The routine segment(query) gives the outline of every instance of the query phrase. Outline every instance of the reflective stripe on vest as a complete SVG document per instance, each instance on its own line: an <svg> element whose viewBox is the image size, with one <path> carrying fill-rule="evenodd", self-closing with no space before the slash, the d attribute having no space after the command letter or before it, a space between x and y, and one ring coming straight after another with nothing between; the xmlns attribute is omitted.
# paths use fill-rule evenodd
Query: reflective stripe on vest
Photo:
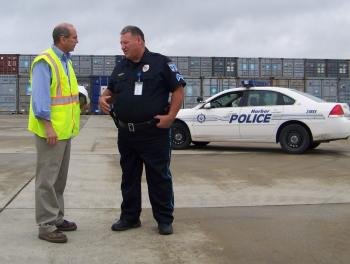
<svg viewBox="0 0 350 264"><path fill-rule="evenodd" d="M76 103L79 103L79 96L77 93L76 95L68 96L61 96L51 97L51 105L53 106L60 105L64 105Z"/></svg>
<svg viewBox="0 0 350 264"><path fill-rule="evenodd" d="M49 53L43 53L40 55L43 55L47 56L50 61L53 65L55 69L56 76L57 82L56 92L56 96L62 96L62 90L60 80L58 65L57 66L56 62Z"/></svg>

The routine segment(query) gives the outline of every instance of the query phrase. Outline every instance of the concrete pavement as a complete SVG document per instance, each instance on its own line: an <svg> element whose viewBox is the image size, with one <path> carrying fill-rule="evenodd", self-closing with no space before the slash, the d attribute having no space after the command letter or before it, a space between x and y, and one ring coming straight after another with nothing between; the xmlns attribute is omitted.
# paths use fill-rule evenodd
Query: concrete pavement
<svg viewBox="0 0 350 264"><path fill-rule="evenodd" d="M73 141L70 171L65 196L67 219L77 221L79 231L67 233L69 240L67 244L61 245L51 244L38 239L34 219L34 186L35 152L33 138L26 130L26 117L12 116L8 118L1 117L0 146L0 206L8 205L0 214L0 263L175 263L349 263L350 229L348 225L350 214L349 142L343 142L322 146L311 154L298 156L281 154L278 146L269 144L260 148L253 145L216 146L207 148L173 152L172 168L174 179L176 208L174 225L175 233L171 236L159 236L155 225L147 196L147 187L143 176L143 208L141 228L119 233L110 231L111 224L119 215L121 198L119 157L116 147L116 130L112 121L106 116L83 117L83 128L80 135Z"/></svg>

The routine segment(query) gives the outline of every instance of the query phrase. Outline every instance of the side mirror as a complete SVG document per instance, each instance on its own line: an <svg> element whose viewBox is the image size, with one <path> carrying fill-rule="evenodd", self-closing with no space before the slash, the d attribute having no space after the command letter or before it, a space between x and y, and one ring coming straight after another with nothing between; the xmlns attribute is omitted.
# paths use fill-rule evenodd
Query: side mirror
<svg viewBox="0 0 350 264"><path fill-rule="evenodd" d="M199 96L198 96L196 100L197 102L198 103L204 102L203 101L203 97Z"/></svg>
<svg viewBox="0 0 350 264"><path fill-rule="evenodd" d="M209 102L207 103L202 107L205 109L211 109L211 103Z"/></svg>

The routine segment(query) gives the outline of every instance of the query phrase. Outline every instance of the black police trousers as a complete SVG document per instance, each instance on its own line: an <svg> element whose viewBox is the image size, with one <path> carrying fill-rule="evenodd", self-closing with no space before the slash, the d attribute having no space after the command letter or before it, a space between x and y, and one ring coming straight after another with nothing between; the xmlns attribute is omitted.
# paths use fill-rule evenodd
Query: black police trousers
<svg viewBox="0 0 350 264"><path fill-rule="evenodd" d="M152 135L153 133L131 132L119 128L118 137L118 146L120 154L120 163L122 170L122 177L121 188L123 200L121 206L121 214L120 219L130 222L137 222L141 213L141 178L144 164L145 168L149 197L152 207L153 216L158 223L162 223L169 224L173 222L174 200L172 177L170 170L171 149L170 130L165 129L162 133L156 133ZM158 130L158 128L153 129Z"/></svg>

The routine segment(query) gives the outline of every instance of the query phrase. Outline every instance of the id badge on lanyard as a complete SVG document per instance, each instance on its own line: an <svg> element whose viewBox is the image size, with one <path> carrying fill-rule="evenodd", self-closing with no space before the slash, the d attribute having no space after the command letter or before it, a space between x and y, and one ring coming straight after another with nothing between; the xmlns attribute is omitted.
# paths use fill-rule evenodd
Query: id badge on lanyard
<svg viewBox="0 0 350 264"><path fill-rule="evenodd" d="M142 83L140 79L141 75L141 72L139 72L137 73L138 81L135 82L134 93L134 95L142 95L143 85L143 81Z"/></svg>

